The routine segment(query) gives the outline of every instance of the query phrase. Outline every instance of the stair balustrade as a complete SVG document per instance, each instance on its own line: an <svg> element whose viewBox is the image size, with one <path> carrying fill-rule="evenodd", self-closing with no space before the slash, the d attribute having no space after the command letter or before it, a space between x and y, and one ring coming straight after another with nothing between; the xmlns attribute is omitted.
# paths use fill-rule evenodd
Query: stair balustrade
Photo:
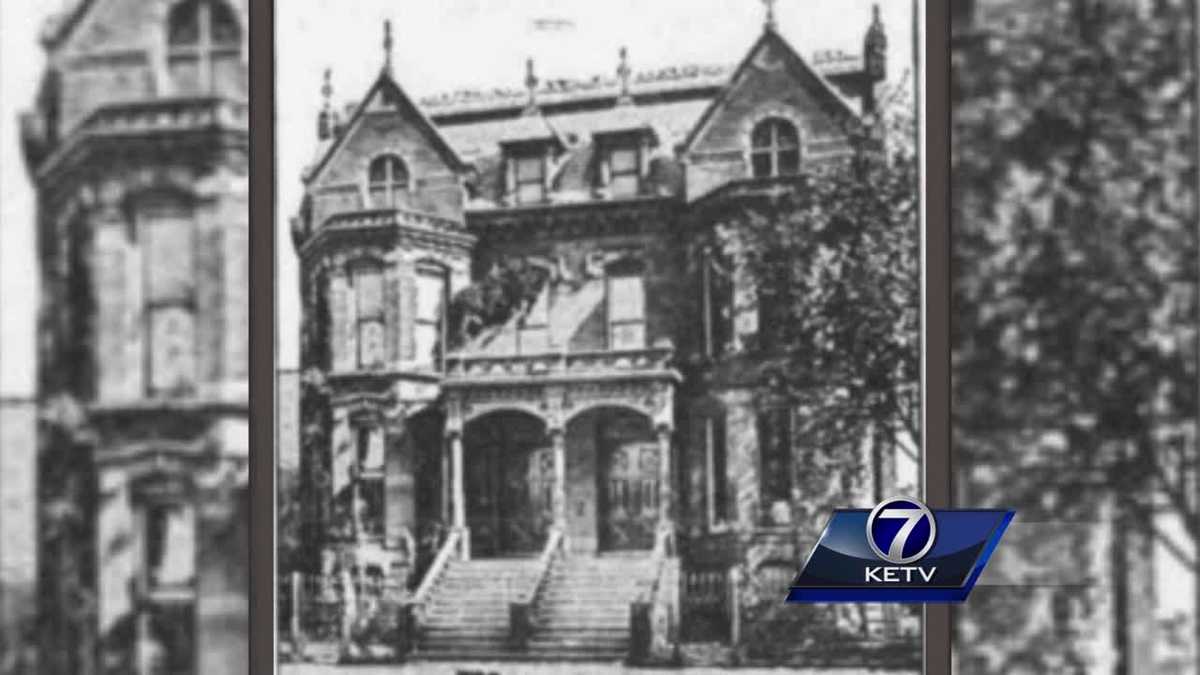
<svg viewBox="0 0 1200 675"><path fill-rule="evenodd" d="M652 557L654 573L653 580L648 588L642 591L630 606L630 647L628 657L629 663L644 663L651 660L660 661L674 660L675 656L679 584L679 560L674 554L674 534L670 527L660 527L657 532Z"/></svg>
<svg viewBox="0 0 1200 675"><path fill-rule="evenodd" d="M402 618L400 622L401 645L400 653L407 653L416 645L424 618L424 610L425 606L452 559L465 557L464 545L469 533L465 528L454 528L449 533L413 596L402 608Z"/></svg>
<svg viewBox="0 0 1200 675"><path fill-rule="evenodd" d="M565 548L564 544L565 538L563 531L558 528L551 528L542 552L539 557L537 571L527 588L521 590L516 599L509 603L510 645L515 649L525 649L533 630L532 619L538 597L549 579L551 569L558 558L564 554Z"/></svg>

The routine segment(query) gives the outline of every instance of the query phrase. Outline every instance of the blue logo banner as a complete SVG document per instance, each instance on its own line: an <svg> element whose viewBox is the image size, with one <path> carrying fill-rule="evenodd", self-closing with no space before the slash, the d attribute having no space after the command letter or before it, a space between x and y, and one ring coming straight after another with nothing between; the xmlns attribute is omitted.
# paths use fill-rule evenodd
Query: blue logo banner
<svg viewBox="0 0 1200 675"><path fill-rule="evenodd" d="M873 509L843 509L834 512L800 572L795 578L787 598L787 602L853 602L958 603L966 599L1015 513L1011 510L957 509L932 511L915 499L899 498L884 501Z"/></svg>

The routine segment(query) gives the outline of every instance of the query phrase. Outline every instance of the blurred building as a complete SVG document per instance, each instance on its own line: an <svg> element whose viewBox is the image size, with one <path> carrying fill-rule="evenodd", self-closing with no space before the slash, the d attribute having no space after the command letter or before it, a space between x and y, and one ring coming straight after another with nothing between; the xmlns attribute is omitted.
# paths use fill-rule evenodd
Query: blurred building
<svg viewBox="0 0 1200 675"><path fill-rule="evenodd" d="M37 480L36 403L30 399L0 397L0 673L21 672L21 668L31 668L26 647L36 631L37 573Z"/></svg>
<svg viewBox="0 0 1200 675"><path fill-rule="evenodd" d="M37 228L43 292L39 328L39 498L42 509L40 548L40 673L245 673L248 654L247 369L248 363L247 4L242 0L77 0L53 17L41 35L48 62L33 109L22 120L24 151L37 193Z"/></svg>
<svg viewBox="0 0 1200 675"><path fill-rule="evenodd" d="M276 460L278 468L282 471L293 472L299 470L300 416L300 373L292 368L277 372L276 399Z"/></svg>
<svg viewBox="0 0 1200 675"><path fill-rule="evenodd" d="M801 57L770 22L737 67L682 67L636 74L625 50L614 56L615 76L582 81L542 80L533 61L526 63L523 88L470 91L414 101L392 74L389 33L385 65L368 92L350 107L332 106L328 79L316 130L320 149L303 176L307 191L292 230L303 274L301 497L308 572L339 585L354 627L316 623L329 612L299 610L310 637L356 643L378 609L363 604L378 589L413 589L424 606L416 653L447 658L514 652L509 611L546 550L555 562L531 632L515 651L533 658L619 659L640 638L659 648L678 642L680 625L693 632L687 639L735 642L742 593L731 570L740 569L757 582L785 589L822 519L808 501L844 479L796 442L798 405L770 391L772 346L758 332L777 315L710 247L720 217L789 189L798 174L850 158L865 120L878 117L877 95L886 71L886 37L877 13L863 18L863 51ZM531 280L506 321L482 320L464 335L451 334L450 299L501 268ZM865 460L871 478L856 485L863 503L891 491L893 462L882 452ZM640 630L630 629L630 603L654 586L671 609ZM862 447L822 451L852 457Z"/></svg>
<svg viewBox="0 0 1200 675"><path fill-rule="evenodd" d="M1166 590L1156 588L1154 540L1141 511L1152 508L1154 498L1138 467L1118 464L1103 470L1099 459L1090 469L1042 463L1066 446L1071 423L1053 429L999 428L995 420L970 420L972 432L956 426L955 500L963 507L1003 506L1018 511L1018 523L1033 522L1029 529L1013 528L994 565L996 575L1006 577L1009 583L997 587L985 584L973 591L971 602L956 613L955 667L971 673L1034 672L1156 673L1156 593ZM1143 0L1108 0L1104 2L1045 2L1041 0L957 0L951 4L951 68L963 79L985 75L1003 83L975 59L1027 59L1031 53L1028 38L1057 29L1064 37L1082 29L1083 7L1099 12L1113 8L1134 8L1141 12L1151 5ZM1096 456L1108 459L1127 451L1112 441L1095 448ZM1055 488L1071 493L1074 503L1067 505L1050 496ZM1009 482L1017 474L1029 484ZM1042 489L1029 490L1040 479ZM954 124L983 123L972 119Z"/></svg>

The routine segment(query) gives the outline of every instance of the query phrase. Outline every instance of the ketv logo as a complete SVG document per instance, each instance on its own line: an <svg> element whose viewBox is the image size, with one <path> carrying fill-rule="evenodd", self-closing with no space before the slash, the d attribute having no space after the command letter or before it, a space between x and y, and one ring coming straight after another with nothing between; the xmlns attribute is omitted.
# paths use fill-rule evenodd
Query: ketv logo
<svg viewBox="0 0 1200 675"><path fill-rule="evenodd" d="M794 582L787 598L789 602L961 602L967 598L1014 513L1010 510L931 510L917 499L895 498L880 503L873 509L848 509L835 511Z"/></svg>

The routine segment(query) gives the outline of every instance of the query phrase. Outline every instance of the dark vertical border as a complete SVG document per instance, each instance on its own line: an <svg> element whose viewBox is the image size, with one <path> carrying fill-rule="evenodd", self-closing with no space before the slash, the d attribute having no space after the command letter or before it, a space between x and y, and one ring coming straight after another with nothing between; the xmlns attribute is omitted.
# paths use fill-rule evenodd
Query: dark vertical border
<svg viewBox="0 0 1200 675"><path fill-rule="evenodd" d="M924 499L931 508L952 507L950 433L951 372L950 345L950 254L949 201L950 176L949 39L949 0L926 0L925 33L925 196L924 317L925 321L923 447ZM951 671L952 610L950 605L925 605L923 633L924 671L927 675L949 675Z"/></svg>
<svg viewBox="0 0 1200 675"><path fill-rule="evenodd" d="M274 672L274 466L275 262L274 41L273 0L250 0L250 177L250 268L250 352L249 395L250 425L250 584L249 673L265 674Z"/></svg>

